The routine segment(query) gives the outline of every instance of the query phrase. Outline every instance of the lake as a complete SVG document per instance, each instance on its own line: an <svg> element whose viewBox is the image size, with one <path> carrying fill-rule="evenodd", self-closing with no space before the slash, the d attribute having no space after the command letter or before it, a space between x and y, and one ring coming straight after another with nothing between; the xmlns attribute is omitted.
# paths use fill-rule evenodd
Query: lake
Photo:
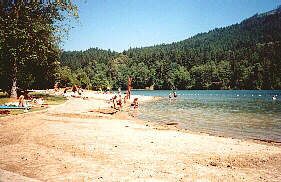
<svg viewBox="0 0 281 182"><path fill-rule="evenodd" d="M263 140L269 140L277 142L281 142L281 90L177 90L176 92L178 96L176 100L168 98L168 94L173 91L165 90L157 90L153 91L132 91L132 95L155 96L161 97L161 99L153 102L143 103L140 105L137 117L141 119L159 123L178 122L178 128L185 129L197 132L202 132L217 135L227 136L237 138L247 138ZM276 95L277 99L273 101L272 97Z"/></svg>

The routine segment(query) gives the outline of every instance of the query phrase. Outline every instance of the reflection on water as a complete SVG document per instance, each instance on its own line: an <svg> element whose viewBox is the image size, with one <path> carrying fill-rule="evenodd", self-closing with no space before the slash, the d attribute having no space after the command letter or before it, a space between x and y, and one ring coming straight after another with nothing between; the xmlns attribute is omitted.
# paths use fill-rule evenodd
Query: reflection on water
<svg viewBox="0 0 281 182"><path fill-rule="evenodd" d="M162 96L163 99L154 102L141 104L139 116L139 118L161 123L170 122L180 122L179 127L194 131L199 131L219 135L243 138L252 138L266 140L271 140L281 142L281 91L258 91L253 90L249 91L236 91L177 91L178 95L177 100L169 100L168 97L169 91L134 91L134 94L143 95ZM272 95L277 95L277 100L272 100Z"/></svg>

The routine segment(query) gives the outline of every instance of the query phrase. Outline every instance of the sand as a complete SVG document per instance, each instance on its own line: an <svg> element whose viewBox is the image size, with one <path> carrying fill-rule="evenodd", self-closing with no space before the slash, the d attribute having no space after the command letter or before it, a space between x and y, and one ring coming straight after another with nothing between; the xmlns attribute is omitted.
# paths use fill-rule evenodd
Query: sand
<svg viewBox="0 0 281 182"><path fill-rule="evenodd" d="M103 114L109 107L106 99L107 95L87 93L89 98L85 100L81 98L72 98L64 104L42 111L0 118L0 181L102 181L234 181L281 181L281 145L276 143L268 143L259 141L235 139L226 137L220 137L199 133L178 130L175 126L158 125L147 121L140 121L132 117L128 117L127 112L120 112L116 114ZM146 101L152 98L143 97L139 100Z"/></svg>

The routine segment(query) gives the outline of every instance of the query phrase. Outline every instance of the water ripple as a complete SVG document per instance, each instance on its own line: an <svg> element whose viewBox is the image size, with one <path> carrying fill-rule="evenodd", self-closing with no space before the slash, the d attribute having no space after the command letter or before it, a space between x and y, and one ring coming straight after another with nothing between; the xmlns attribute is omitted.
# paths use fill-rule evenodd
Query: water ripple
<svg viewBox="0 0 281 182"><path fill-rule="evenodd" d="M163 99L150 103L145 103L139 108L141 114L138 116L142 119L148 119L157 122L180 122L180 127L195 131L205 132L213 134L222 135L240 138L252 138L266 140L272 140L281 142L281 91L236 91L177 91L179 97L175 100L169 100L167 97L169 91L156 91L144 92L144 95L163 96ZM277 95L277 100L273 101L272 98L273 95Z"/></svg>

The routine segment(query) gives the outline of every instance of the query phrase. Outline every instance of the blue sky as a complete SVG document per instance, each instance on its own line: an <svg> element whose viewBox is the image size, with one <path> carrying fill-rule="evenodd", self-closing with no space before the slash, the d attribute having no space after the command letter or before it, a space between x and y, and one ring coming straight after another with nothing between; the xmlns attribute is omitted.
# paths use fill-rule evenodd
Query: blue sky
<svg viewBox="0 0 281 182"><path fill-rule="evenodd" d="M65 40L62 48L67 51L78 50L84 50L96 47L107 50L109 49L120 52L129 48L150 46L165 43L171 43L186 39L199 33L241 22L242 20L251 16L257 13L262 13L274 9L281 4L281 0L72 0L78 6L80 19L80 23L75 25L76 27L70 30L68 40Z"/></svg>

